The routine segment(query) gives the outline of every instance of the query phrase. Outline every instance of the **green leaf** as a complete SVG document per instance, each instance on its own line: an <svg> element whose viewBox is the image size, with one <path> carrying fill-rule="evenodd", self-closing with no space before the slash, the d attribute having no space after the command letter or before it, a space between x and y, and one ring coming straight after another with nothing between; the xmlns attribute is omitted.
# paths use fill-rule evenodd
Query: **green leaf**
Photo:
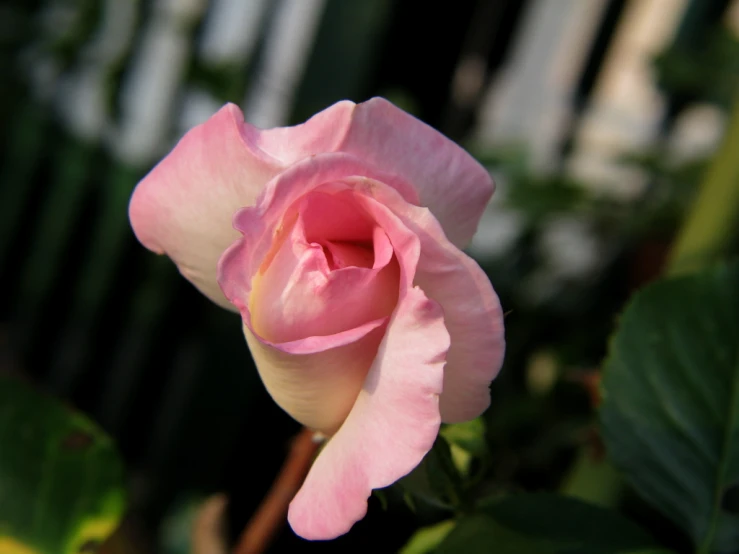
<svg viewBox="0 0 739 554"><path fill-rule="evenodd" d="M0 552L10 554L74 554L94 551L117 526L124 508L123 468L111 440L94 424L84 416L69 409L60 402L38 393L22 382L0 374Z"/></svg>
<svg viewBox="0 0 739 554"><path fill-rule="evenodd" d="M408 542L399 552L399 554L429 554L433 553L435 549L446 537L451 532L455 525L455 520L446 520L436 524L418 529L411 537Z"/></svg>
<svg viewBox="0 0 739 554"><path fill-rule="evenodd" d="M477 455L481 455L486 451L485 434L485 425L482 417L461 423L444 425L439 434L451 444L458 446L471 454Z"/></svg>
<svg viewBox="0 0 739 554"><path fill-rule="evenodd" d="M444 425L439 433L449 444L451 456L455 466L461 476L468 476L473 458L474 457L483 457L487 455L485 437L485 425L482 417L477 418L466 422Z"/></svg>
<svg viewBox="0 0 739 554"><path fill-rule="evenodd" d="M442 436L438 436L431 450L424 460L430 485L434 493L440 498L449 501L452 505L459 506L462 500L462 479L453 460L450 447L447 441Z"/></svg>
<svg viewBox="0 0 739 554"><path fill-rule="evenodd" d="M739 548L739 516L730 506L730 491L739 484L739 265L721 266L703 274L663 281L649 286L636 296L624 313L612 342L603 377L604 400L600 412L603 437L610 457L639 494L674 521L692 537L701 553L736 553Z"/></svg>
<svg viewBox="0 0 739 554"><path fill-rule="evenodd" d="M439 433L449 444L449 450L452 456L452 460L460 475L464 477L469 477L470 470L474 458L486 459L488 455L487 446L485 439L485 423L481 417L468 421L443 425Z"/></svg>
<svg viewBox="0 0 739 554"><path fill-rule="evenodd" d="M474 514L462 518L442 543L432 553L437 554L456 554L460 553L471 554L555 554L558 552L546 542L530 538L508 529L501 525L494 519L484 514Z"/></svg>
<svg viewBox="0 0 739 554"><path fill-rule="evenodd" d="M383 510L383 511L387 511L388 507L388 501L387 496L384 490L380 489L376 489L371 492L379 501Z"/></svg>
<svg viewBox="0 0 739 554"><path fill-rule="evenodd" d="M521 494L482 507L481 512L461 518L455 527L434 553L441 554L460 552L469 553L526 554L663 554L667 552L656 547L653 538L635 524L613 511L566 497L552 494Z"/></svg>
<svg viewBox="0 0 739 554"><path fill-rule="evenodd" d="M557 546L557 552L563 551L564 545L569 545L564 551L574 553L610 553L632 552L654 546L655 542L651 536L638 526L615 511L568 497L549 493L518 494L484 507L485 513L492 515L501 525L530 537L548 541Z"/></svg>
<svg viewBox="0 0 739 554"><path fill-rule="evenodd" d="M432 448L417 467L397 483L407 492L436 507L445 508L460 507L464 502L464 497L462 479L453 460L449 444L442 436L438 436ZM413 505L409 503L409 508L414 509Z"/></svg>

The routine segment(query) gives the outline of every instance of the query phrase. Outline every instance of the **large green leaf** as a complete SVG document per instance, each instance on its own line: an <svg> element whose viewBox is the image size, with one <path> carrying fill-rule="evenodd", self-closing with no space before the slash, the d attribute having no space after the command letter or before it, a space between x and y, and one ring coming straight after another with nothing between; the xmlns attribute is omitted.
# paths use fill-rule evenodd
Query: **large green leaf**
<svg viewBox="0 0 739 554"><path fill-rule="evenodd" d="M19 380L0 374L0 553L5 554L72 554L93 552L118 524L124 507L123 472L122 465L111 441L98 427L82 415L69 409L60 402L38 393Z"/></svg>
<svg viewBox="0 0 739 554"><path fill-rule="evenodd" d="M480 512L462 518L434 553L441 554L463 552L467 554L485 553L510 554L656 554L668 552L656 547L653 538L633 523L613 511L563 496L542 493L516 495L483 507Z"/></svg>
<svg viewBox="0 0 739 554"><path fill-rule="evenodd" d="M610 458L641 495L691 535L701 553L739 553L739 514L730 512L731 491L739 485L739 264L716 268L703 274L659 282L646 288L634 298L622 316L604 368L603 387L604 400L600 412L603 436Z"/></svg>

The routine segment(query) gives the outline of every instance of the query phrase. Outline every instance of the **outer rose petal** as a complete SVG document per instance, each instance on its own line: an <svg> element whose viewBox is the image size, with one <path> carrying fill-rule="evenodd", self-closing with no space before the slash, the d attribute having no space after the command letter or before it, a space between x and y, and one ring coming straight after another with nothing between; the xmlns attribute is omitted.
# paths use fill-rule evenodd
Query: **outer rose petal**
<svg viewBox="0 0 739 554"><path fill-rule="evenodd" d="M350 128L356 103L345 100L334 104L313 116L304 123L291 127L274 128L260 131L256 136L255 141L259 148L266 152L279 161L286 167L316 154L339 151L341 143Z"/></svg>
<svg viewBox="0 0 739 554"><path fill-rule="evenodd" d="M396 175L414 187L422 205L428 207L440 222L449 240L460 248L468 244L475 232L485 207L494 191L494 184L487 170L462 148L434 129L380 97L356 105L348 101L339 102L316 115L304 125L261 131L255 141L260 148L286 166L312 155L334 152L350 153L387 173Z"/></svg>
<svg viewBox="0 0 739 554"><path fill-rule="evenodd" d="M233 213L243 206L252 204L268 180L281 169L280 165L250 142L253 132L244 124L242 113L235 105L227 105L205 123L190 130L177 145L136 187L129 206L129 217L135 233L141 243L154 252L167 254L177 265L184 276L208 297L223 307L233 308L223 295L216 281L217 262L222 253L240 235L230 226Z"/></svg>
<svg viewBox="0 0 739 554"><path fill-rule="evenodd" d="M374 98L355 107L351 127L341 146L340 150L354 155L388 172L396 174L415 186L418 191L421 205L428 207L441 224L446 235L452 243L461 248L468 244L475 232L483 212L494 191L494 184L487 170L463 149L440 133L382 98Z"/></svg>
<svg viewBox="0 0 739 554"><path fill-rule="evenodd" d="M245 336L261 378L266 388L277 404L303 425L328 435L335 433L350 411L375 356L384 332L388 317L336 336L317 337L280 345L274 345L256 338L248 326L244 325Z"/></svg>
<svg viewBox="0 0 739 554"><path fill-rule="evenodd" d="M141 243L154 252L167 255L176 263L182 274L207 296L220 305L229 309L234 308L224 297L216 281L217 263L224 250L240 236L231 226L232 215L241 208L253 205L267 181L293 163L315 153L334 150L346 132L354 106L353 102L339 102L298 126L262 131L244 122L242 113L236 105L228 104L207 121L189 131L176 146L137 186L129 205L129 217L135 233Z"/></svg>
<svg viewBox="0 0 739 554"><path fill-rule="evenodd" d="M348 417L335 436L331 438L314 463L302 487L290 505L288 519L293 529L298 535L311 540L331 539L345 533L366 514L367 501L372 489L387 486L405 475L418 465L433 444L439 428L438 396L441 392L445 354L449 346L449 336L445 328L441 309L418 289L409 289L398 305L363 387Z"/></svg>
<svg viewBox="0 0 739 554"><path fill-rule="evenodd" d="M480 415L490 404L489 385L501 368L505 349L503 314L500 303L486 275L477 263L449 242L439 224L427 209L408 204L390 187L375 186L367 189L379 204L390 209L420 240L421 251L414 281L428 296L440 304L444 312L445 324L451 337L451 344L444 373L444 387L440 402L442 421L449 423L466 421ZM357 187L361 187L364 179L355 179Z"/></svg>
<svg viewBox="0 0 739 554"><path fill-rule="evenodd" d="M453 339L453 345L449 352L444 377L444 391L440 399L441 418L446 424L471 420L483 413L490 405L490 384L502 367L505 349L504 325L501 305L486 275L475 261L449 244L428 242L429 234L421 238L427 250L420 263L415 282L442 305L448 330Z"/></svg>

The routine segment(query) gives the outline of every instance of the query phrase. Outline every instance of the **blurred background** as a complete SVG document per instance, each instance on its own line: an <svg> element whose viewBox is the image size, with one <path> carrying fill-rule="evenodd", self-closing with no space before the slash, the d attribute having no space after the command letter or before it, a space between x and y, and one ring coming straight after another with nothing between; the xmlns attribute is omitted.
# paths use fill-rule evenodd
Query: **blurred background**
<svg viewBox="0 0 739 554"><path fill-rule="evenodd" d="M240 105L247 121L264 128L298 123L338 100L384 96L460 143L489 168L499 186L469 251L487 271L506 309L508 350L504 371L492 387L493 405L485 417L491 461L481 485L493 491L565 489L580 448L592 442L592 386L617 315L632 290L657 276L676 230L721 139L739 75L739 0L460 0L435 7L418 0L2 0L0 16L0 367L21 374L87 413L114 437L127 466L130 498L121 551L186 553L187 522L201 499L219 490L228 493L230 534L235 538L266 492L300 427L274 405L257 377L236 316L214 307L178 274L173 264L138 245L128 224L126 204L136 183L190 127L206 120L226 101ZM327 545L306 543L284 528L272 552L397 551L417 527L440 517L431 510L413 512L391 495L388 512L373 497L368 516L346 536Z"/></svg>

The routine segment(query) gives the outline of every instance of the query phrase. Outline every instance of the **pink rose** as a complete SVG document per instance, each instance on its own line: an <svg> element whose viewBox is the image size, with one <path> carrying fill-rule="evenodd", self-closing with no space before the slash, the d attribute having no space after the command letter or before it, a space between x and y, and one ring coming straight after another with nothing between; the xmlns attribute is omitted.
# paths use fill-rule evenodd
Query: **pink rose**
<svg viewBox="0 0 739 554"><path fill-rule="evenodd" d="M276 402L299 422L330 437L290 506L288 520L296 533L308 539L329 539L344 534L365 515L371 489L388 486L414 469L433 445L441 422L459 422L478 417L490 404L489 385L502 364L504 348L503 320L499 301L482 269L459 249L469 242L495 186L486 170L456 144L381 98L362 103L339 102L296 127L259 130L245 123L238 107L228 104L205 123L188 132L178 145L137 185L128 211L137 238L150 250L168 255L186 278L218 305L241 312L245 336L264 384Z"/></svg>

